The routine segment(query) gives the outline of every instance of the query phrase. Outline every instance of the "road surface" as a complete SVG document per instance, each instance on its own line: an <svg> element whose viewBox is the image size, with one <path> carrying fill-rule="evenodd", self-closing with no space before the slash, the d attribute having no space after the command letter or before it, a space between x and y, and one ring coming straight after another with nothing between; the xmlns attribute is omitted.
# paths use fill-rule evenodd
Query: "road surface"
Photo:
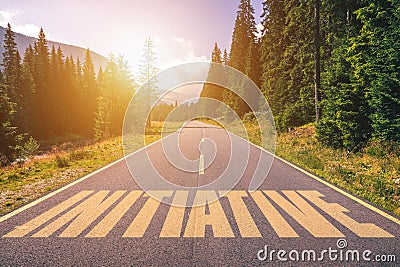
<svg viewBox="0 0 400 267"><path fill-rule="evenodd" d="M248 266L253 265L322 266L391 266L400 265L400 219L316 177L220 128L197 122L192 122L178 132L170 135L161 142L155 143L94 173L51 193L0 218L0 266ZM261 155L264 162L260 162L266 166L272 162L271 169L260 187L254 191L248 190ZM210 186L223 172L229 181ZM138 185L142 180L147 184L146 192ZM136 181L132 177L126 163L132 166ZM187 160L181 162L179 156L173 151L182 153ZM164 177L164 181L157 181L156 173ZM239 170L244 161L246 168L242 174ZM164 155L163 147L173 153ZM192 203L208 203L193 207ZM181 186L178 191L173 185Z"/></svg>

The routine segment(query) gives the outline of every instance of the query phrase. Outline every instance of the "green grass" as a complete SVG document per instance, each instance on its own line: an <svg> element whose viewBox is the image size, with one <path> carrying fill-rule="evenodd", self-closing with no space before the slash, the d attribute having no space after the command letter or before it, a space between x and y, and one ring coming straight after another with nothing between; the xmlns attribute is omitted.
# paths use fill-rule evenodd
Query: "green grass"
<svg viewBox="0 0 400 267"><path fill-rule="evenodd" d="M145 141L146 145L147 145L161 139L162 136L167 136L167 135L176 131L182 126L182 122L169 122L165 123L161 121L154 121L151 123L151 127L147 127L145 130Z"/></svg>
<svg viewBox="0 0 400 267"><path fill-rule="evenodd" d="M89 141L75 136L63 136L48 140L45 146L51 151L46 154L39 156L33 158L21 165L12 165L0 169L0 215L10 211L49 192L96 170L124 156L121 137L116 137L90 145ZM145 143L149 144L158 140L161 138L160 123L149 129L150 134L145 136ZM131 149L135 150L139 147L143 146L143 138L140 136L136 136L129 142L134 142ZM78 145L74 144L72 140L77 141Z"/></svg>
<svg viewBox="0 0 400 267"><path fill-rule="evenodd" d="M356 153L331 148L323 146L317 141L315 133L315 128L312 124L294 129L292 132L279 134L277 140L277 147L276 154L325 179L381 207L400 216L400 186L395 183L395 180L400 177L400 151L396 151L383 144L375 143L371 143L361 151Z"/></svg>
<svg viewBox="0 0 400 267"><path fill-rule="evenodd" d="M10 166L0 169L0 214L7 212L27 202L37 198L47 192L55 189L87 174L105 165L122 157L123 155L122 147L120 138L113 138L102 142L77 148L68 149L47 154L32 159L21 166L16 165Z"/></svg>

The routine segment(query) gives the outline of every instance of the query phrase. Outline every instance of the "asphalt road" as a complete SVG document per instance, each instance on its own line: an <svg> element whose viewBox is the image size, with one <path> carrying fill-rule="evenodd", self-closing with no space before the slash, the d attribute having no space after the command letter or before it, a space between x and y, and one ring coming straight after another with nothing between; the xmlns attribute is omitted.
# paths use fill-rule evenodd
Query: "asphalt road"
<svg viewBox="0 0 400 267"><path fill-rule="evenodd" d="M0 266L248 266L252 265L325 266L400 266L400 222L399 218L372 205L268 153L236 136L216 127L196 122L192 122L178 132L100 170L0 218ZM250 190L252 185L263 182L255 191ZM261 172L267 173L269 165L273 165L267 176L259 176Z"/></svg>

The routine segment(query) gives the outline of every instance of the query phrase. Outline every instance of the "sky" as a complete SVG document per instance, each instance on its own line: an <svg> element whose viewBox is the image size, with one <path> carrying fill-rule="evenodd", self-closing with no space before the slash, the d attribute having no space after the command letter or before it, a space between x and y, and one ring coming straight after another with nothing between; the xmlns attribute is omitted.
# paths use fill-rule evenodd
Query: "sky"
<svg viewBox="0 0 400 267"><path fill-rule="evenodd" d="M229 50L239 0L115 0L111 1L77 0L62 1L46 0L0 0L0 26L4 26L9 22L14 31L27 35L37 37L40 27L44 29L47 39L88 48L105 56L111 53L124 56L132 70L136 70L143 52L145 39L150 36L154 43L157 56L157 64L160 70L182 63L188 62L209 60L215 41L223 51L224 47ZM260 16L262 8L262 0L251 0L255 11L256 24L260 22Z"/></svg>

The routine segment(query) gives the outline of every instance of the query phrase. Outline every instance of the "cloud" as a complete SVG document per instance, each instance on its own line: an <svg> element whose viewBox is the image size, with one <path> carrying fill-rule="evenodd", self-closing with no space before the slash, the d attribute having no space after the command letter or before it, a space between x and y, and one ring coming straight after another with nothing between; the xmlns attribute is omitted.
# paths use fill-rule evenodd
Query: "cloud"
<svg viewBox="0 0 400 267"><path fill-rule="evenodd" d="M185 40L184 38L173 36L172 38L175 44L176 44L182 47L182 48L186 48L187 49L192 48L192 44L190 40Z"/></svg>
<svg viewBox="0 0 400 267"><path fill-rule="evenodd" d="M17 10L11 11L0 10L0 20L1 26L5 26L12 21L12 18L19 15L23 14L23 11L19 9L15 9Z"/></svg>
<svg viewBox="0 0 400 267"><path fill-rule="evenodd" d="M175 36L171 36L172 41L169 48L167 46L163 53L168 55L162 62L160 65L160 69L167 69L167 68L186 63L192 62L205 61L209 61L206 55L197 55L193 46L192 42L183 38Z"/></svg>
<svg viewBox="0 0 400 267"><path fill-rule="evenodd" d="M186 41L184 39L179 37L173 36L172 39L176 42L180 44L182 44Z"/></svg>
<svg viewBox="0 0 400 267"><path fill-rule="evenodd" d="M194 50L190 50L185 59L188 62L193 62L204 61L208 61L208 60L207 56L203 55L199 56L195 55Z"/></svg>
<svg viewBox="0 0 400 267"><path fill-rule="evenodd" d="M7 10L0 10L0 26L5 27L6 27L9 22L13 31L19 33L29 36L33 37L37 37L40 31L40 27L34 24L22 24L15 22L15 18L17 18L22 15L23 15L24 12L20 9L16 9L11 11ZM50 34L49 33L45 31L45 34L47 38L48 38Z"/></svg>
<svg viewBox="0 0 400 267"><path fill-rule="evenodd" d="M175 59L162 61L160 65L160 69L163 70L167 69L171 67L187 63L194 62L202 62L209 61L209 59L204 55L199 55L201 56L195 55L195 54L193 50L189 50L184 57L177 57L173 58Z"/></svg>
<svg viewBox="0 0 400 267"><path fill-rule="evenodd" d="M11 24L13 31L29 36L33 37L37 37L40 31L40 27L37 27L39 26L33 24L15 25ZM49 33L46 31L44 31L47 39L49 37Z"/></svg>

